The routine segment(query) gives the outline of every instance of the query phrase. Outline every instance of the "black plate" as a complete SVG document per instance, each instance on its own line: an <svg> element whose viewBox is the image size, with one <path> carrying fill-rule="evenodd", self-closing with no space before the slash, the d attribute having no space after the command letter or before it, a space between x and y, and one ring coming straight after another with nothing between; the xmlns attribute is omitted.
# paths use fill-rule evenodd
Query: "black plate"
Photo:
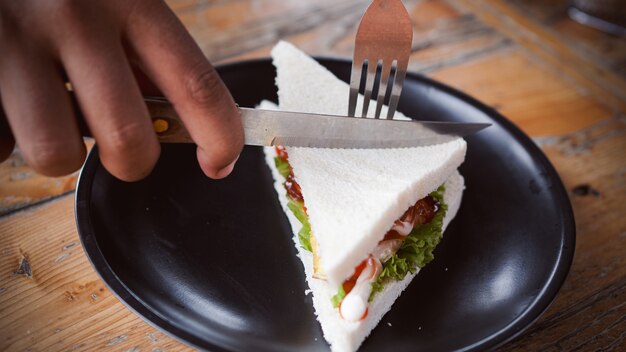
<svg viewBox="0 0 626 352"><path fill-rule="evenodd" d="M302 268L293 244L289 224L281 209L260 147L246 147L231 177L217 182L204 177L196 161L194 145L164 145L161 158L154 172L142 182L126 183L114 179L101 165L96 147L90 154L82 172L77 192L76 213L79 232L89 259L112 291L131 309L155 326L194 346L215 351L308 351L328 349L314 315ZM574 252L575 228L568 197L555 170L534 143L510 122L478 101L430 79L408 74L399 110L422 119L493 123L490 128L468 139L467 159L460 169L467 183L461 208L436 251L436 259L420 273L363 345L361 351L483 350L495 347L519 334L545 310L557 293L569 269ZM276 100L275 71L268 59L220 67L220 73L239 105L252 107L262 99ZM349 78L350 63L322 58L320 62L344 80Z"/></svg>

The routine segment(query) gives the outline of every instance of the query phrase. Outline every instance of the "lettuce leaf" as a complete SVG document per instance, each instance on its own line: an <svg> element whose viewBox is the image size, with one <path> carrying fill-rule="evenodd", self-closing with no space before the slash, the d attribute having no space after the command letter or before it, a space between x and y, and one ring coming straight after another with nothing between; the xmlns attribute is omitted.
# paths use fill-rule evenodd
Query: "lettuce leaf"
<svg viewBox="0 0 626 352"><path fill-rule="evenodd" d="M299 241L302 248L312 253L312 248L310 240L311 234L311 229L308 217L305 211L303 202L297 201L290 199L287 205L289 209L293 212L296 218L302 223L302 227L298 234Z"/></svg>
<svg viewBox="0 0 626 352"><path fill-rule="evenodd" d="M338 308L340 306L339 305L346 295L346 293L344 289L343 290L343 285L340 285L339 289L337 294L336 294L331 298L331 302L334 308Z"/></svg>
<svg viewBox="0 0 626 352"><path fill-rule="evenodd" d="M274 162L277 169L277 170L283 178L287 179L288 176L290 172L290 166L288 162L277 156L277 157L274 158Z"/></svg>
<svg viewBox="0 0 626 352"><path fill-rule="evenodd" d="M448 207L443 198L445 187L443 185L429 195L438 202L439 208L433 219L429 223L416 226L403 242L397 253L384 263L382 272L377 281L372 284L372 292L369 298L370 302L377 292L382 291L386 283L390 280L401 280L409 273L414 273L418 268L422 268L427 264L434 259L433 252L435 248L442 238L443 222Z"/></svg>
<svg viewBox="0 0 626 352"><path fill-rule="evenodd" d="M311 234L311 230L307 215L304 208L304 203L290 198L287 205L302 225L302 227L298 234L299 241L302 248L312 253L312 248L310 240ZM286 180L290 172L290 166L288 162L277 156L274 159L275 165L281 176Z"/></svg>

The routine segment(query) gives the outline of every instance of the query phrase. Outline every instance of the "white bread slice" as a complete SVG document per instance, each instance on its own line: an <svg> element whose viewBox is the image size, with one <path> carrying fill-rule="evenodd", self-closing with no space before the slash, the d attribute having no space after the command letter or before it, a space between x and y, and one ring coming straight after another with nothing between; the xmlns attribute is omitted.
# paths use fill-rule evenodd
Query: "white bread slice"
<svg viewBox="0 0 626 352"><path fill-rule="evenodd" d="M365 339L378 324L384 315L417 274L419 269L413 274L408 274L403 280L390 282L384 288L382 292L377 293L370 305L366 319L355 323L343 320L338 313L337 309L333 307L330 298L337 293L336 287L323 280L313 278L313 255L301 247L297 235L293 235L293 239L304 267L307 282L311 291L313 304L317 318L320 323L324 337L331 346L331 350L335 352L347 352L356 351ZM446 190L444 196L444 201L449 207L443 223L444 231L459 209L464 187L464 178L455 170L445 183ZM273 159L276 155L274 148L265 147L266 162L270 166L275 181L274 185L284 212L287 216L294 234L298 233L302 226L291 211L287 207L288 199L285 193L285 189L282 183L283 179L274 165ZM260 108L271 109L271 103L262 103Z"/></svg>
<svg viewBox="0 0 626 352"><path fill-rule="evenodd" d="M465 141L458 140L442 145L433 147L389 150L335 150L287 148L296 179L301 185L313 231L319 242L321 237L330 243L324 254L324 261L331 256L343 258L335 262L338 266L326 266L327 274L329 268L339 283L347 276L338 268L344 267L351 274L356 264L362 260L406 209L445 182L446 188L444 199L449 208L443 223L445 229L458 210L464 186L463 179L456 169L465 157ZM282 42L275 47L273 54L278 73L277 79L281 108L286 110L342 114L347 110L348 86L310 58L289 44ZM388 283L370 304L366 319L355 323L342 320L330 299L337 291L336 284L313 278L313 254L301 248L298 238L294 235L294 241L304 266L308 284L313 294L313 304L325 338L330 343L332 351L355 351L417 273L408 275L401 281ZM265 148L266 160L272 171L281 204L290 222L294 234L299 232L301 224L287 207L287 199L282 177L275 168L273 159L276 154L273 148ZM342 231L334 231L332 236L323 236L321 228L332 232L332 225L348 231L347 240L342 242L337 238ZM264 109L278 109L273 103L263 102L260 107ZM342 263L348 257L357 259L351 264ZM327 208L314 212L315 207ZM343 194L346 199L340 199L337 194ZM370 225L359 226L359 222Z"/></svg>
<svg viewBox="0 0 626 352"><path fill-rule="evenodd" d="M464 160L466 148L466 142L460 138L444 144L417 148L383 149L373 150L357 149L286 148L296 180L301 187L313 233L317 241L321 264L330 284L336 287L352 274L354 269L376 246L397 219L411 206L444 183ZM328 70L289 43L279 42L271 52L277 72L279 107L283 110L342 115L346 113L349 88L348 84L338 79ZM398 118L407 119L403 114L395 113Z"/></svg>

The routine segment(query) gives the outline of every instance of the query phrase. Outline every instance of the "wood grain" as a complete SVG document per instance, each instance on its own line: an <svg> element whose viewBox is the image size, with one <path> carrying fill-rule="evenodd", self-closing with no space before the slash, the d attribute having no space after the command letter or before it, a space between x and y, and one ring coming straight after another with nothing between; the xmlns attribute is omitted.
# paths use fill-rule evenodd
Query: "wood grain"
<svg viewBox="0 0 626 352"><path fill-rule="evenodd" d="M626 38L617 36L607 35L599 31L572 21L567 14L567 9L571 1L565 0L534 0L530 1L508 0L509 4L527 18L537 23L565 43L570 48L579 55L589 57L596 65L600 65L604 70L612 72L622 78L626 78Z"/></svg>
<svg viewBox="0 0 626 352"><path fill-rule="evenodd" d="M4 217L0 222L0 299L0 351L59 351L66 350L77 351L110 350L129 351L133 349L179 351L189 349L146 324L119 302L117 298L108 290L90 265L81 247L73 220L73 195L68 195L21 213ZM29 263L31 275L20 275L15 273L24 258ZM57 218L61 221L49 221Z"/></svg>
<svg viewBox="0 0 626 352"><path fill-rule="evenodd" d="M572 132L612 116L613 111L578 89L570 83L559 78L557 74L544 65L537 62L523 50L512 48L474 61L438 70L432 73L432 77L464 91L495 108L509 118L530 135L552 135ZM563 122L567 117L567 123Z"/></svg>
<svg viewBox="0 0 626 352"><path fill-rule="evenodd" d="M570 21L565 14L567 0L483 0L479 1L405 0L414 25L414 40L410 70L425 74L464 91L500 111L532 137L553 163L570 195L576 221L577 238L576 251L571 272L553 304L525 333L498 349L502 351L626 351L626 119L625 39L612 37ZM188 351L193 349L157 331L126 308L103 284L83 253L74 224L73 195L77 174L61 178L46 178L32 173L16 151L8 162L0 164L0 351ZM277 39L289 40L312 55L350 58L357 24L369 0L284 1L280 0L167 0L206 54L216 64L266 56Z"/></svg>
<svg viewBox="0 0 626 352"><path fill-rule="evenodd" d="M32 205L41 203L72 192L75 188L78 177L78 172L62 177L53 178L40 175L35 173L26 163L22 157L19 149L15 149L9 159L0 165L0 216L6 215ZM88 149L90 149L94 142L90 139L86 139L85 142Z"/></svg>
<svg viewBox="0 0 626 352"><path fill-rule="evenodd" d="M483 21L506 35L540 59L554 71L559 73L566 80L577 85L611 108L615 111L626 111L626 83L620 75L604 69L594 58L579 54L564 42L561 36L545 28L522 13L509 6L503 0L496 0L474 1L462 0L458 2L465 8L474 13Z"/></svg>

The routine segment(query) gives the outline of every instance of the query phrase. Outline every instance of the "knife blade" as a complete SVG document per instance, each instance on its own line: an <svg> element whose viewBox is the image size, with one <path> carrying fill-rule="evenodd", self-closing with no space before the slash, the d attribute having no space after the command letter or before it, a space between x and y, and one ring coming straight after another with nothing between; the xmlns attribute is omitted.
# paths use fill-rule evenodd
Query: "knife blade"
<svg viewBox="0 0 626 352"><path fill-rule="evenodd" d="M467 123L428 121L411 121L359 118L342 116L244 108L239 108L244 128L245 144L259 146L274 146L279 145L301 147L345 148L390 148L413 147L443 143L456 138L471 135L491 125L483 123ZM173 107L168 101L158 98L145 98L154 127L160 141L166 143L194 143Z"/></svg>

